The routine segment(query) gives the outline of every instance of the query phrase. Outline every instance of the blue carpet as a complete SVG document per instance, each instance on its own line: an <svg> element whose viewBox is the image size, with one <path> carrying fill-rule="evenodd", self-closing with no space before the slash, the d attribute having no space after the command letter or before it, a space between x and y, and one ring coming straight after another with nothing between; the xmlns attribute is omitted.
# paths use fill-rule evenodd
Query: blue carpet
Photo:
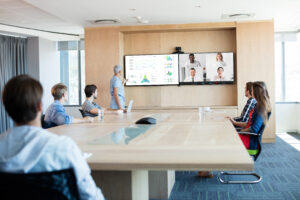
<svg viewBox="0 0 300 200"><path fill-rule="evenodd" d="M263 150L255 164L255 171L263 177L263 180L257 184L221 184L217 178L219 172L214 172L214 177L210 179L205 179L197 177L197 172L192 171L176 172L176 181L171 193L170 199L175 200L300 200L300 152L278 137L277 136L275 144L263 144Z"/></svg>

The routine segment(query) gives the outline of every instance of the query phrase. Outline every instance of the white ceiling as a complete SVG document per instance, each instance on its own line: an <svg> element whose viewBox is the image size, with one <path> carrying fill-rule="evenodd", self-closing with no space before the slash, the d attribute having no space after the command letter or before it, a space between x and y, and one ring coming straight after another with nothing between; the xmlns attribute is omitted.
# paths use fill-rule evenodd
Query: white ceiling
<svg viewBox="0 0 300 200"><path fill-rule="evenodd" d="M8 24L45 30L59 32L78 34L83 34L83 27L95 26L88 21L100 19L117 19L121 21L118 25L140 25L134 17L141 16L143 20L148 20L150 24L173 24L190 23L213 22L229 21L274 19L275 27L275 31L295 31L300 29L300 0L188 0L184 1L180 0L84 0L0 0L0 23ZM254 13L254 17L242 19L221 19L222 14L233 14L236 13ZM135 11L130 9L136 9Z"/></svg>

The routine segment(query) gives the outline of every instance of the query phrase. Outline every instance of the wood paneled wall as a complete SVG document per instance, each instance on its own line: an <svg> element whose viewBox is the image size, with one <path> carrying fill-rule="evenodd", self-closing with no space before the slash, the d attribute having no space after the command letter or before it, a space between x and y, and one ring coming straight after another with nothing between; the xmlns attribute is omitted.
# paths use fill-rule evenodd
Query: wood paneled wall
<svg viewBox="0 0 300 200"><path fill-rule="evenodd" d="M274 47L274 26L272 21L267 22L245 22L237 23L236 31L237 47L237 78L238 108L240 113L247 100L244 96L244 89L246 82L251 81L263 81L266 83L270 96L272 107L272 114L264 134L264 141L268 141L273 142L275 139L275 86Z"/></svg>
<svg viewBox="0 0 300 200"><path fill-rule="evenodd" d="M124 55L137 54L155 54L172 53L175 49L176 46L181 46L183 51L188 53L195 52L222 52L231 51L236 52L236 42L235 29L214 30L188 31L143 32L124 33ZM236 84L231 85L196 86L166 86L144 87L126 87L126 99L134 99L136 106L206 106L237 105Z"/></svg>
<svg viewBox="0 0 300 200"><path fill-rule="evenodd" d="M96 100L97 103L104 107L109 107L111 98L109 88L110 90L110 80L113 75L113 69L114 65L121 63L121 59L120 59L122 51L121 52L123 42L123 38L119 31L119 28L109 28L105 29L85 29L85 61L86 67L85 71L86 75L86 84L95 84L98 88L98 97Z"/></svg>
<svg viewBox="0 0 300 200"><path fill-rule="evenodd" d="M274 101L275 97L274 92L275 88L274 55L274 34L273 21L260 21L262 22L219 23L215 23L184 25L174 25L115 27L85 28L86 76L86 83L93 83L97 85L99 89L99 97L96 102L105 107L109 107L110 100L109 87L109 82L113 74L113 66L116 64L123 64L123 56L127 54L149 54L172 53L175 46L181 46L184 52L206 52L229 51L235 52L236 62L236 83L232 85L192 86L165 86L143 87L126 87L126 94L127 101L134 98L135 106L159 106L163 107L172 106L199 106L203 105L212 106L234 106L238 105L239 113L247 100L244 96L244 86L247 81L254 81L261 80L266 82L270 93L273 109L272 115L265 134L264 135L264 141L274 141L275 137L275 110Z"/></svg>

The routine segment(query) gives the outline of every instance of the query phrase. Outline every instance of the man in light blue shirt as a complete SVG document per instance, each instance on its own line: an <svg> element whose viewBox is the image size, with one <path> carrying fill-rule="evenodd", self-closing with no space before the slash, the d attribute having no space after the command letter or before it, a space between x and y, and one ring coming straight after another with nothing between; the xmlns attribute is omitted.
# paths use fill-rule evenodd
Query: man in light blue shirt
<svg viewBox="0 0 300 200"><path fill-rule="evenodd" d="M51 126L56 126L66 124L79 123L88 122L92 121L92 118L88 117L82 118L84 119L77 118L67 115L67 114L63 105L64 102L67 101L68 94L67 93L67 88L64 84L60 83L55 85L54 85L51 90L52 95L54 98L54 103L51 104L47 109L45 113L45 119L44 117L45 122Z"/></svg>
<svg viewBox="0 0 300 200"><path fill-rule="evenodd" d="M114 68L114 75L110 81L110 88L111 100L110 107L111 109L115 109L124 110L125 108L125 100L124 87L122 82L120 78L121 78L121 71L122 67L120 65L116 65Z"/></svg>
<svg viewBox="0 0 300 200"><path fill-rule="evenodd" d="M4 172L19 173L44 172L60 170L69 168L73 168L76 178L80 199L99 200L103 200L104 198L100 189L95 184L90 174L91 171L80 150L73 140L68 137L55 135L41 128L41 118L42 106L41 102L43 90L41 84L37 81L26 75L21 75L10 80L5 86L2 97L4 106L10 117L11 117L17 126L0 135L0 171Z"/></svg>

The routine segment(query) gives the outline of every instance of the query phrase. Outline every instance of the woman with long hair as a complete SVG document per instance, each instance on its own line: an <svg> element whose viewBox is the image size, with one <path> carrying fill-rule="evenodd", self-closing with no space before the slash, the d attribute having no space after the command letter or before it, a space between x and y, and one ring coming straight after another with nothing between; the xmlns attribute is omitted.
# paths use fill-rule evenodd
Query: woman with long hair
<svg viewBox="0 0 300 200"><path fill-rule="evenodd" d="M261 82L254 82L252 88L252 96L255 98L257 102L253 113L251 117L251 120L250 127L241 130L242 132L247 131L245 132L259 133L264 124L265 125L266 125L269 115L271 111L271 106L269 96L266 85L265 83L260 81ZM241 138L243 142L247 149L249 149L251 141L251 136L247 135L240 135Z"/></svg>

